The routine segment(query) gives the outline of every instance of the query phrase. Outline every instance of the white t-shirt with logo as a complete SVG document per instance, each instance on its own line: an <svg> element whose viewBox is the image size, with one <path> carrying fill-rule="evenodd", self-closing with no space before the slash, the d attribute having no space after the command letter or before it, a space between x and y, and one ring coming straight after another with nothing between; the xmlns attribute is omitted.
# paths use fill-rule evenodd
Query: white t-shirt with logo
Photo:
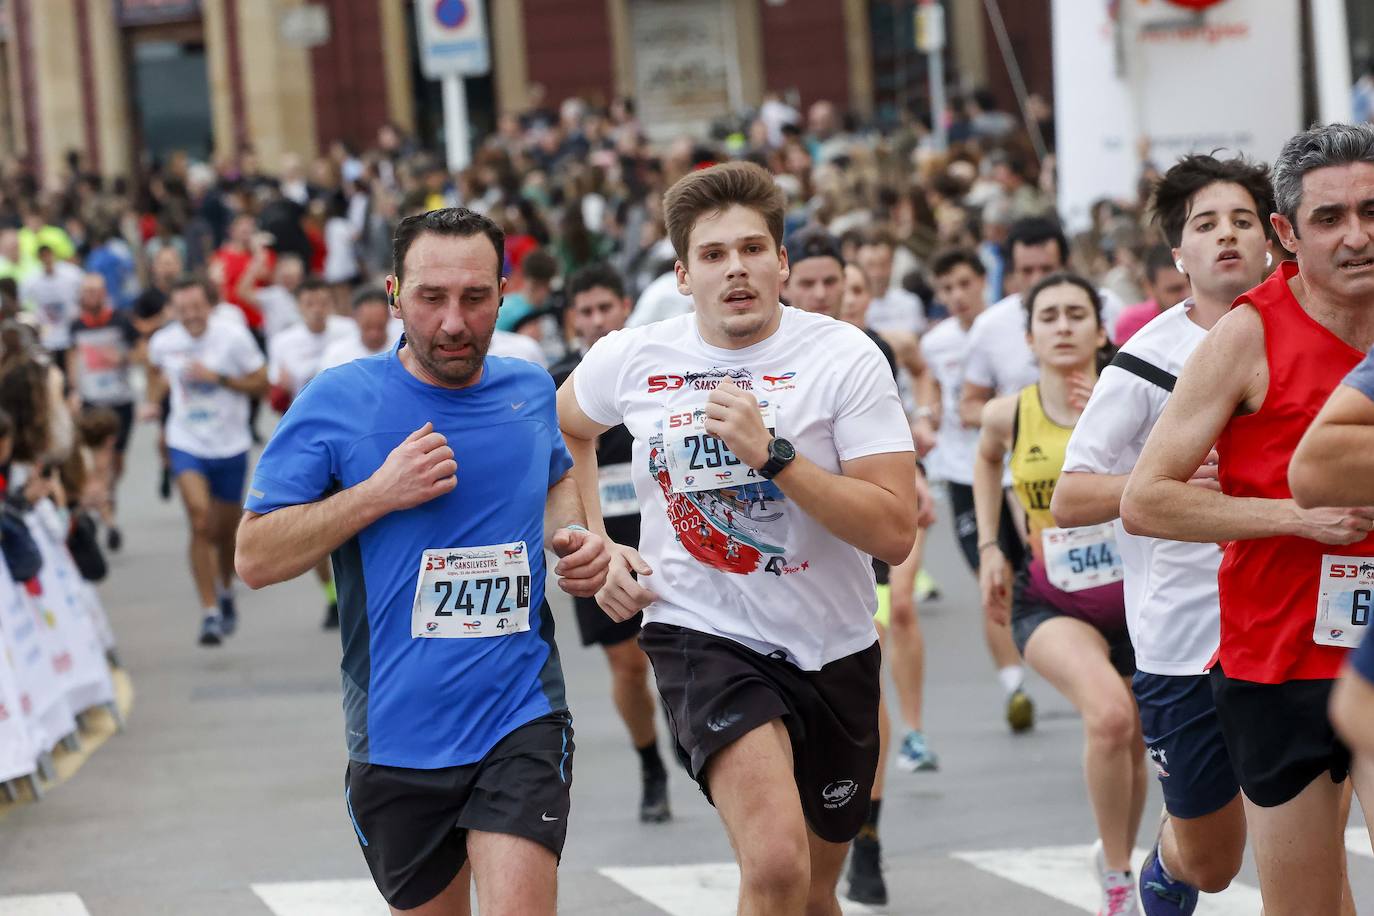
<svg viewBox="0 0 1374 916"><path fill-rule="evenodd" d="M283 387L294 397L321 369L322 358L329 344L357 336L356 323L350 318L331 314L327 319L325 329L318 334L311 332L303 322L288 327L270 340L268 346L268 376L272 383Z"/></svg>
<svg viewBox="0 0 1374 916"><path fill-rule="evenodd" d="M872 297L866 316L866 324L872 329L880 332L889 331L897 331L920 334L924 329L926 324L922 300L917 295L899 287L890 287L883 295Z"/></svg>
<svg viewBox="0 0 1374 916"><path fill-rule="evenodd" d="M33 309L39 327L41 347L51 352L68 349L72 344L71 325L79 316L79 296L84 274L80 268L68 261L55 261L52 275L40 270L23 281L19 290L21 301Z"/></svg>
<svg viewBox="0 0 1374 916"><path fill-rule="evenodd" d="M253 337L242 323L223 318L212 318L199 338L192 337L180 323L174 322L157 331L149 341L148 362L162 371L170 386L171 408L166 427L167 446L207 459L233 457L249 450L252 442L249 426L249 397L213 382L193 382L184 374L191 363L198 362L214 373L240 378L261 369L265 361Z"/></svg>
<svg viewBox="0 0 1374 916"><path fill-rule="evenodd" d="M1216 544L1179 542L1127 534L1118 519L1115 524L1117 545L1125 568L1124 590L1128 626L1139 670L1158 675L1201 675L1220 641L1217 575L1222 553ZM1117 475L1131 472L1168 400L1168 391L1118 366L1108 366L1099 378L1085 411L1076 424L1066 452L1064 471ZM1131 338L1121 350L1176 376L1207 332L1189 318L1190 299L1166 311Z"/></svg>
<svg viewBox="0 0 1374 916"><path fill-rule="evenodd" d="M841 462L881 453L914 451L911 435L887 361L863 331L828 317L783 306L780 328L765 341L740 350L719 349L702 340L694 313L608 334L592 347L572 376L578 403L590 419L610 427L624 423L634 437L632 479L641 510L640 552L655 572L639 580L658 597L645 611L645 622L669 624L727 638L765 655L777 652L807 671L865 649L874 642L875 591L870 557L836 537L792 504L773 482L761 479L727 489L674 493L664 455L665 419L704 406L710 392L727 377L768 404L775 417L775 434L791 441L798 453L830 473L840 474Z"/></svg>
<svg viewBox="0 0 1374 916"><path fill-rule="evenodd" d="M538 342L526 335L496 329L493 334L489 349L489 355L522 359L545 368L549 367L545 351Z"/></svg>
<svg viewBox="0 0 1374 916"><path fill-rule="evenodd" d="M964 375L965 382L994 390L997 397L1010 394L1038 381L1039 373L1037 363L1027 340L1027 319L1020 294L1011 294L985 310L974 322L969 332L968 354ZM1125 306L1119 298L1106 289L1099 289L1103 324L1110 340L1117 318Z"/></svg>
<svg viewBox="0 0 1374 916"><path fill-rule="evenodd" d="M296 298L287 288L278 284L273 284L256 291L255 297L257 306L263 317L263 330L269 341L301 320Z"/></svg>
<svg viewBox="0 0 1374 916"><path fill-rule="evenodd" d="M932 479L969 486L973 484L973 466L979 435L978 427L966 427L960 419L959 402L963 380L964 363L967 358L969 331L964 329L956 318L951 317L943 320L923 336L920 344L922 353L941 390L941 414L935 449L925 458L925 469Z"/></svg>

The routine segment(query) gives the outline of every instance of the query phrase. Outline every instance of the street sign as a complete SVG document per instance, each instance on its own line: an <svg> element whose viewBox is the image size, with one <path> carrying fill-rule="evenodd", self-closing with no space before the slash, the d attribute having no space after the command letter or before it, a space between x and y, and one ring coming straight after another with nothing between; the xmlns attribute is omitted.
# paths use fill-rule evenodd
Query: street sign
<svg viewBox="0 0 1374 916"><path fill-rule="evenodd" d="M422 71L427 78L436 80L452 76L478 76L487 74L491 68L485 14L482 0L415 0L415 7Z"/></svg>
<svg viewBox="0 0 1374 916"><path fill-rule="evenodd" d="M915 44L918 51L929 54L943 51L946 45L946 33L944 9L938 2L924 2L915 10Z"/></svg>

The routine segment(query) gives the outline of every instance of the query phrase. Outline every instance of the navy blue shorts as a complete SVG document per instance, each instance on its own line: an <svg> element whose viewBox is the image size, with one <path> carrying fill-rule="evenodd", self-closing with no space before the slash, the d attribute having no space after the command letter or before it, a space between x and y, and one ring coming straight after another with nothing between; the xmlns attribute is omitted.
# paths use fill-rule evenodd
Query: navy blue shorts
<svg viewBox="0 0 1374 916"><path fill-rule="evenodd" d="M1231 802L1239 793L1239 786L1218 718L1209 675L1170 676L1136 672L1132 683L1149 757L1156 769L1169 815L1182 819L1198 818L1216 812Z"/></svg>
<svg viewBox="0 0 1374 916"><path fill-rule="evenodd" d="M247 452L226 458L202 458L181 450L168 448L173 477L177 477L186 472L196 472L205 477L209 484L211 495L219 501L242 504L247 468Z"/></svg>

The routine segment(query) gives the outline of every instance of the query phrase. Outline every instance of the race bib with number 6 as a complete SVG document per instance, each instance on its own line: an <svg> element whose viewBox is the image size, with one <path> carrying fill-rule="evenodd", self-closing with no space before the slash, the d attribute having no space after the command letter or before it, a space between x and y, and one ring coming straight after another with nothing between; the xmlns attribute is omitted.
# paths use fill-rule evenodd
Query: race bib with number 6
<svg viewBox="0 0 1374 916"><path fill-rule="evenodd" d="M412 638L480 638L505 636L529 630L530 568L525 542L477 547L427 549L421 554L419 575L412 613Z"/></svg>
<svg viewBox="0 0 1374 916"><path fill-rule="evenodd" d="M1073 528L1047 528L1042 533L1043 554L1048 578L1053 585L1065 592L1076 592L1120 581L1124 578L1124 567L1116 546L1114 525L1110 522L1099 525Z"/></svg>
<svg viewBox="0 0 1374 916"><path fill-rule="evenodd" d="M1320 645L1354 648L1359 645L1370 623L1371 610L1374 606L1374 558L1324 555L1313 638Z"/></svg>
<svg viewBox="0 0 1374 916"><path fill-rule="evenodd" d="M673 490L678 494L730 488L758 482L763 479L731 451L724 441L705 432L705 406L668 412L663 425L665 457ZM759 405L765 427L772 433L775 428L775 413L772 404L765 402Z"/></svg>

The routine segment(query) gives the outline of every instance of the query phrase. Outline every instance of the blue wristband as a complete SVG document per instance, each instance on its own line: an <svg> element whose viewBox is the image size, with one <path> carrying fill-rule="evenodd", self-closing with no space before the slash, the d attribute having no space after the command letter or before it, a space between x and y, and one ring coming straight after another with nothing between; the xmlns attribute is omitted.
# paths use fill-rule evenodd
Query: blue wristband
<svg viewBox="0 0 1374 916"><path fill-rule="evenodd" d="M571 531L581 531L586 533L590 533L587 528L579 524L570 524L565 526L565 529Z"/></svg>

